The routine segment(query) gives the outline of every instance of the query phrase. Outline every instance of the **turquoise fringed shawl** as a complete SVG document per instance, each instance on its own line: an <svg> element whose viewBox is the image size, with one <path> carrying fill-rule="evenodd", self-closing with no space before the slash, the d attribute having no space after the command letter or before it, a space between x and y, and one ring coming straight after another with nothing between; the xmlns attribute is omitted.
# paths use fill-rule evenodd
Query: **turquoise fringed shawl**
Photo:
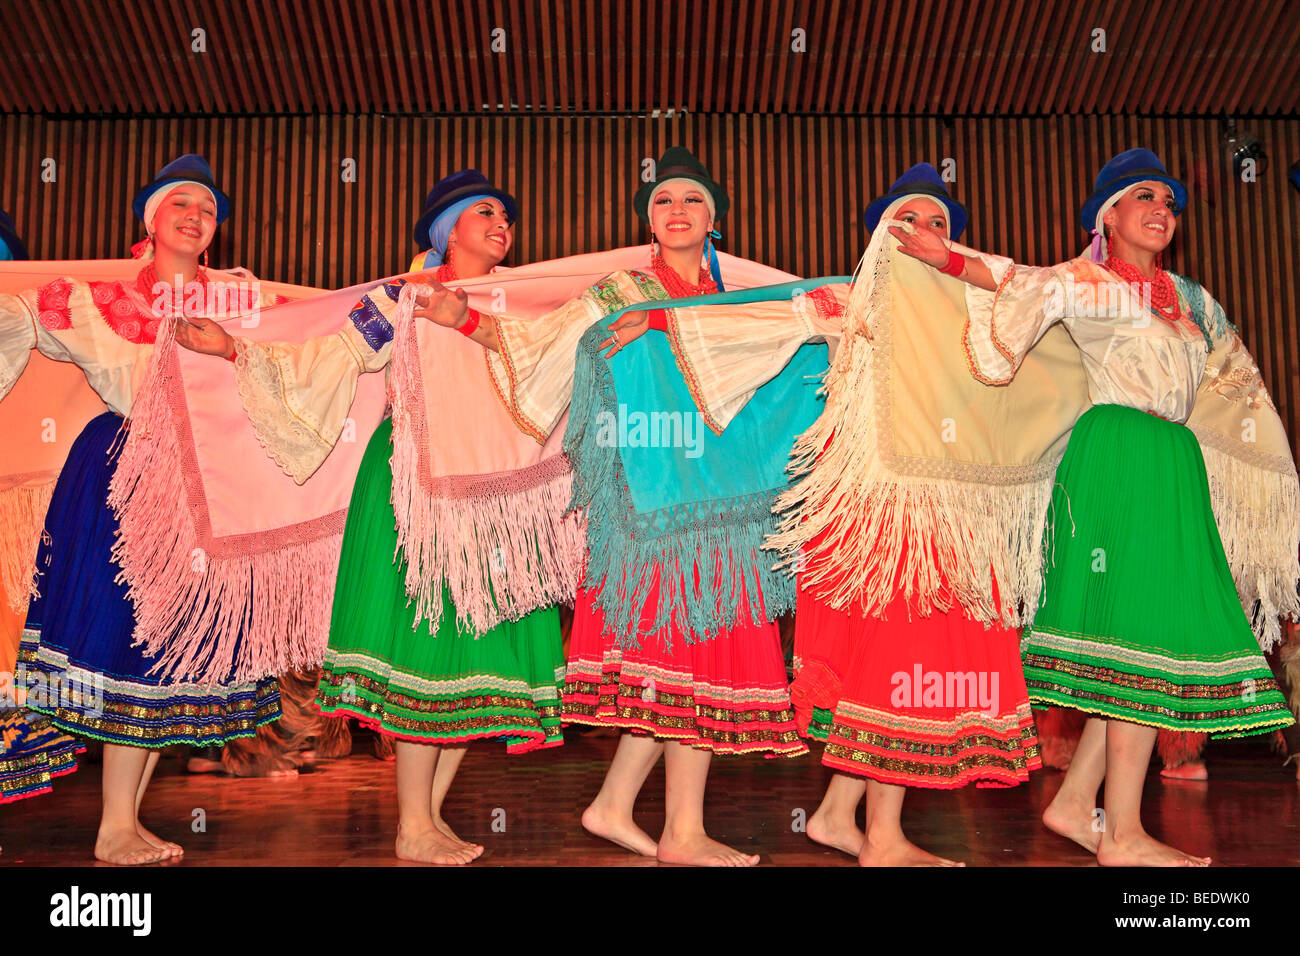
<svg viewBox="0 0 1300 956"><path fill-rule="evenodd" d="M585 586L599 590L597 601L621 645L632 646L672 622L689 643L703 640L735 624L743 614L757 624L794 608L795 582L789 574L772 570L773 558L761 550L763 539L775 529L772 502L789 485L786 467L794 440L816 420L825 401L818 393L828 363L825 344L804 344L779 376L761 386L720 436L708 429L682 377L666 336L652 330L607 361L598 345L608 337L608 326L630 311L698 305L732 305L786 299L824 284L849 282L847 277L833 277L683 299L638 303L609 316L589 329L580 343L564 447L574 469L572 508L586 510L589 555ZM657 607L646 608L660 573Z"/></svg>

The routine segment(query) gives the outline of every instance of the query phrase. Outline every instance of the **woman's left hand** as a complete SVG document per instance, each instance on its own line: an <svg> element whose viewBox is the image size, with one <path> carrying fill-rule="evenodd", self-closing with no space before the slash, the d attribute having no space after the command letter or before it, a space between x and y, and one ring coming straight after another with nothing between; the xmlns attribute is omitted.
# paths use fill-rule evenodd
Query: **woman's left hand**
<svg viewBox="0 0 1300 956"><path fill-rule="evenodd" d="M908 232L897 226L889 226L889 233L902 243L898 248L899 251L915 258L936 269L942 269L949 261L950 251L947 245L939 235L928 230L919 230Z"/></svg>
<svg viewBox="0 0 1300 956"><path fill-rule="evenodd" d="M605 354L605 358L609 359L628 344L641 336L647 331L649 323L649 311L634 311L626 313L618 320L609 327L611 336L598 346L603 349L610 348Z"/></svg>

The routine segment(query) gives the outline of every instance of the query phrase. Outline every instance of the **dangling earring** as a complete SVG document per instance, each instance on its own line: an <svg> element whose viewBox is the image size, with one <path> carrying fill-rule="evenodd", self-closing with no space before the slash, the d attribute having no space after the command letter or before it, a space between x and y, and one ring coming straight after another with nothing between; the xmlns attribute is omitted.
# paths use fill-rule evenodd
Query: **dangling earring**
<svg viewBox="0 0 1300 956"><path fill-rule="evenodd" d="M657 238L652 232L651 243L651 257L652 261L658 258L660 253L660 250Z"/></svg>
<svg viewBox="0 0 1300 956"><path fill-rule="evenodd" d="M1107 235L1107 258L1108 260L1112 259L1114 255L1113 250L1113 235L1108 232Z"/></svg>
<svg viewBox="0 0 1300 956"><path fill-rule="evenodd" d="M202 266L206 269L208 266L208 252L206 248L202 254Z"/></svg>

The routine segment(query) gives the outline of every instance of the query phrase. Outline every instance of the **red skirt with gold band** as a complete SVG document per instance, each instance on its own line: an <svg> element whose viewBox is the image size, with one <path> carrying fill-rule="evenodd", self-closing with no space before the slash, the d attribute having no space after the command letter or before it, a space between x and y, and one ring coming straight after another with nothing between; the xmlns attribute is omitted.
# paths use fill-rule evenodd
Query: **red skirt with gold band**
<svg viewBox="0 0 1300 956"><path fill-rule="evenodd" d="M822 762L837 771L904 786L953 789L973 783L981 787L1007 787L1027 781L1029 771L1042 767L1014 630L969 620L958 609L921 616L900 595L877 618L836 610L801 588L795 618L795 678L791 692L800 731L807 736L825 741Z"/></svg>
<svg viewBox="0 0 1300 956"><path fill-rule="evenodd" d="M562 713L564 722L613 727L666 740L673 740L720 754L761 753L770 756L797 756L808 752L795 727L777 625L744 623L706 640L689 644L675 628L644 637L638 649L621 649L589 590L578 590L569 649ZM647 618L654 611L654 599L647 602Z"/></svg>

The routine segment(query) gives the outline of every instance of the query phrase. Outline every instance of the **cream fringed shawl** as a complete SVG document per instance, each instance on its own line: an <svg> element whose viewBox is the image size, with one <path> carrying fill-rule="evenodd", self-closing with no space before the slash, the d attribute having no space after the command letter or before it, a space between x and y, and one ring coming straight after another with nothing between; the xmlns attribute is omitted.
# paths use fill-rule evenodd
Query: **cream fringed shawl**
<svg viewBox="0 0 1300 956"><path fill-rule="evenodd" d="M1083 368L1065 330L1049 330L1010 386L990 388L973 379L961 344L967 319L965 285L897 252L883 222L862 258L847 309L843 340L825 379L826 410L795 446L790 469L799 480L778 502L781 524L770 542L800 574L801 584L835 607L874 616L901 592L923 613L960 606L975 618L1018 626L1032 616L1041 589L1041 543L1056 468L1071 427L1088 403Z"/></svg>
<svg viewBox="0 0 1300 956"><path fill-rule="evenodd" d="M778 502L784 521L769 543L801 572L801 583L837 608L875 615L900 591L924 611L960 606L974 618L1017 626L1030 622L1040 601L1044 526L1071 518L1049 512L1054 474L1074 422L1090 404L1081 355L1062 323L1053 324L1034 345L1030 336L1019 370L1007 384L988 386L976 381L978 334L996 344L998 295L978 293L894 250L881 227L864 255L845 320L845 336L826 378L826 411L796 445L791 468L800 479ZM1208 473L1211 503L1240 599L1265 650L1280 640L1279 620L1300 618L1296 584L1300 581L1300 487L1286 434L1251 357L1213 299L1195 282L1178 277L1179 291L1212 348L1187 425L1200 441ZM1078 283L1112 283L1109 273L1080 258L1055 268ZM1010 262L985 258L1006 287ZM1042 312L1043 304L1028 295L1021 307Z"/></svg>

